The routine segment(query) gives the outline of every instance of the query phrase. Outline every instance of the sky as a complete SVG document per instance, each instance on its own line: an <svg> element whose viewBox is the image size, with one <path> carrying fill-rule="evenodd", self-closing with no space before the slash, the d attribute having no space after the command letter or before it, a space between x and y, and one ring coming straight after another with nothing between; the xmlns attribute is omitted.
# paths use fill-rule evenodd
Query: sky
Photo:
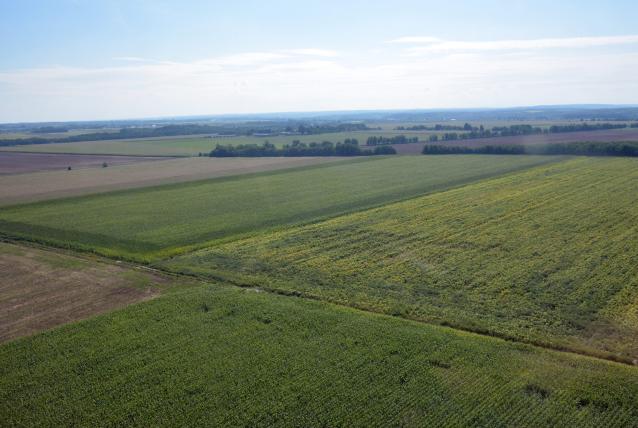
<svg viewBox="0 0 638 428"><path fill-rule="evenodd" d="M0 0L0 122L91 120L215 114L335 110L468 108L560 104L638 104L638 0L554 0L336 1L271 0L267 1L69 0Z"/></svg>

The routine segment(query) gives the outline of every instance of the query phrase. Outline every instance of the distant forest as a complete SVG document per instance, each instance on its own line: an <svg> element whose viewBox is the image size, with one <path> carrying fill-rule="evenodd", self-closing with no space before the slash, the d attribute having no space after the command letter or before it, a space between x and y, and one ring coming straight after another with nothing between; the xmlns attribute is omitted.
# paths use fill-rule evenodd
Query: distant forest
<svg viewBox="0 0 638 428"><path fill-rule="evenodd" d="M638 157L638 142L612 142L608 143L600 142L575 142L571 143L558 143L542 145L488 145L480 147L470 147L443 145L425 145L422 151L423 154L430 155L455 154L511 154L518 155L522 154L543 155L574 155L597 156L607 156Z"/></svg>
<svg viewBox="0 0 638 428"><path fill-rule="evenodd" d="M390 137L380 136L369 136L366 142L366 145L371 146L393 144L400 144L415 143L419 142L418 137L407 137L404 135L399 135Z"/></svg>
<svg viewBox="0 0 638 428"><path fill-rule="evenodd" d="M274 144L267 142L261 145L253 144L232 146L232 145L218 145L209 154L210 157L261 157L326 156L360 156L396 154L396 150L390 146L376 146L373 150L361 149L356 139L347 139L343 142L334 143L326 141L320 143L312 142L307 144L296 140L291 143L278 148Z"/></svg>
<svg viewBox="0 0 638 428"><path fill-rule="evenodd" d="M591 124L586 122L562 125L553 125L546 129L526 124L503 126L499 127L497 126L487 129L482 125L478 126L473 126L466 122L463 126L437 125L430 126L422 125L417 125L409 127L399 126L394 129L398 130L419 131L425 130L434 131L466 131L461 133L453 132L447 132L440 136L437 134L429 136L429 141L433 142L441 140L445 141L484 138L542 134L578 132L617 129L621 129L629 127L634 128L638 127L638 123L625 124L601 123L597 123Z"/></svg>

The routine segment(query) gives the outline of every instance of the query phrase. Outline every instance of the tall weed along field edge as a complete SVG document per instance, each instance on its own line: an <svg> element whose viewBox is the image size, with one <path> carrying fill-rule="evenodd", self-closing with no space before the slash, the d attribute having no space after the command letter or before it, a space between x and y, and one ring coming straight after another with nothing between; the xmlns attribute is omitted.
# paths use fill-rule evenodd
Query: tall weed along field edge
<svg viewBox="0 0 638 428"><path fill-rule="evenodd" d="M579 158L557 164L547 165L437 193L304 226L259 235L208 248L167 261L163 265L177 271L225 278L239 283L290 292L420 320L448 324L467 329L629 361L638 358L638 208L638 159Z"/></svg>
<svg viewBox="0 0 638 428"><path fill-rule="evenodd" d="M98 252L110 256L146 261L155 260L197 248L221 239L233 239L239 235L282 226L308 222L460 185L485 178L556 161L563 158L524 156L452 156L391 157L337 162L336 164L310 167L289 171L165 186L17 206L0 209L0 232L9 236L40 241L51 244Z"/></svg>

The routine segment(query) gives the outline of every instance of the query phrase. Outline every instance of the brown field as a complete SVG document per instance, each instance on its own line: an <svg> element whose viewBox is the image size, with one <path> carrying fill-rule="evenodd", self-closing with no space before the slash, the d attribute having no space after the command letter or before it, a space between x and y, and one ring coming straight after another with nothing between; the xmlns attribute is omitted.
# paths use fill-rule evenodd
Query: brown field
<svg viewBox="0 0 638 428"><path fill-rule="evenodd" d="M185 158L165 160L132 165L115 166L106 168L53 171L25 174L0 176L0 206L27 202L131 188L135 188L250 173L297 167L341 160L346 158L322 157L280 158Z"/></svg>
<svg viewBox="0 0 638 428"><path fill-rule="evenodd" d="M479 147L489 145L534 145L558 143L581 142L603 142L626 141L638 141L638 128L631 129L609 130L562 133L509 137L502 137L484 138L468 140L446 141L441 141L434 143L418 143L393 145L399 154L420 154L424 145L429 144L455 145L467 147Z"/></svg>
<svg viewBox="0 0 638 428"><path fill-rule="evenodd" d="M97 260L80 258L57 251L41 249L0 242L0 339L0 343L8 340L46 330L62 324L83 319L137 302L150 299L158 295L169 286L174 284L174 280L148 271L142 271Z"/></svg>
<svg viewBox="0 0 638 428"><path fill-rule="evenodd" d="M165 160L167 157L139 156L121 156L58 154L31 153L15 152L0 152L0 175L18 174L50 170L66 170L70 165L73 169L80 168L91 168L102 167L103 162L106 162L109 166L124 165L148 161Z"/></svg>

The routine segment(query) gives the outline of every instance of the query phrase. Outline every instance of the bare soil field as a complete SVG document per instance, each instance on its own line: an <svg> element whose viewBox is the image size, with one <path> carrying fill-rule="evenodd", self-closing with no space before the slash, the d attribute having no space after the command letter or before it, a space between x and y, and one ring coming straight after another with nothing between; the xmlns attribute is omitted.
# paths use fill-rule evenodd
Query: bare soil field
<svg viewBox="0 0 638 428"><path fill-rule="evenodd" d="M278 158L204 158L181 158L103 168L64 170L0 176L0 206L108 191L198 180L219 177L305 166L347 159L346 158L322 157Z"/></svg>
<svg viewBox="0 0 638 428"><path fill-rule="evenodd" d="M149 161L166 160L166 157L141 156L121 156L58 154L11 152L0 152L0 175L17 174L51 170L66 170L69 166L73 169L80 168L101 168L105 161L109 166L124 165Z"/></svg>
<svg viewBox="0 0 638 428"><path fill-rule="evenodd" d="M638 141L638 128L632 128L630 129L624 129L578 132L547 134L509 137L498 137L451 141L441 141L434 143L417 143L393 145L398 154L420 154L425 144L454 145L468 147L479 147L489 145L535 145L559 143L580 142L605 142L628 141Z"/></svg>
<svg viewBox="0 0 638 428"><path fill-rule="evenodd" d="M83 319L137 302L150 299L158 295L171 284L174 280L153 273L77 257L60 252L0 242L0 339L0 343L8 340L46 330L62 324Z"/></svg>

